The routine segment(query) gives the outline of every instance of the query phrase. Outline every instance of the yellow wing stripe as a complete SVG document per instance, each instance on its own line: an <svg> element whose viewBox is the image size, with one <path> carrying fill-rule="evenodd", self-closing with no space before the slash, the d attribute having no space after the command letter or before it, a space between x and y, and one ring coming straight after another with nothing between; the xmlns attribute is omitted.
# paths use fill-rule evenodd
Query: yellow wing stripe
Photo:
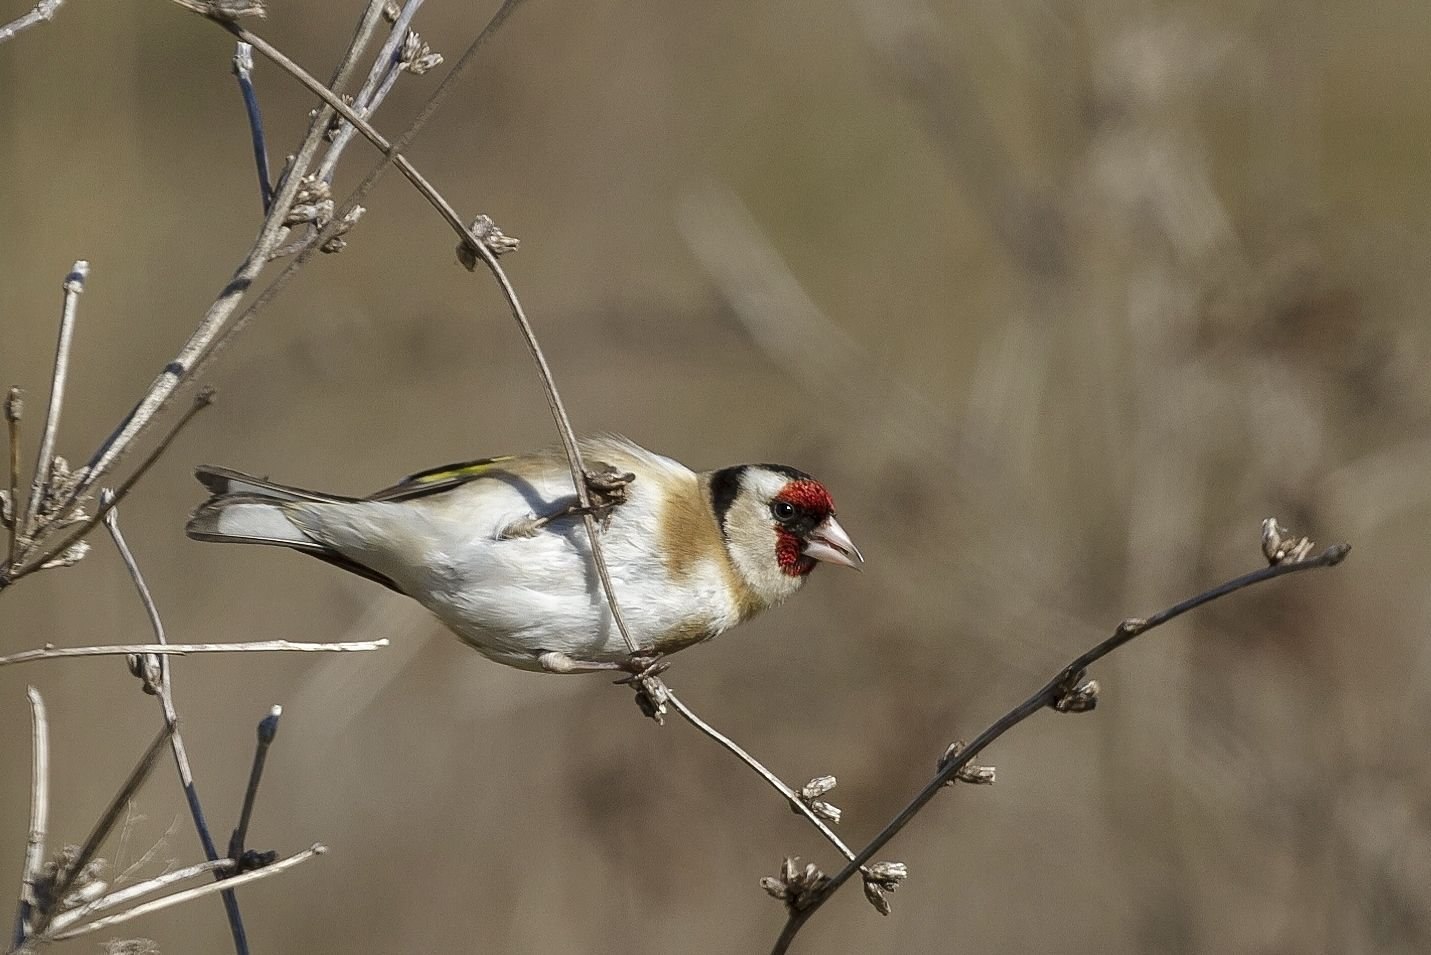
<svg viewBox="0 0 1431 955"><path fill-rule="evenodd" d="M448 481L469 479L478 476L483 472L513 460L515 455L506 455L473 461L455 465L447 465L413 474L403 479L400 485L418 484L422 485Z"/></svg>

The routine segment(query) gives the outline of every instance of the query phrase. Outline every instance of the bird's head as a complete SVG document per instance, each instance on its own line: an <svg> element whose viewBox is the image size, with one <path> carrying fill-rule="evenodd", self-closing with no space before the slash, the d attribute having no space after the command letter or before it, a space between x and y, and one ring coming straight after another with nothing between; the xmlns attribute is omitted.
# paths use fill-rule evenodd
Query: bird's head
<svg viewBox="0 0 1431 955"><path fill-rule="evenodd" d="M773 605L794 593L820 561L860 570L864 558L836 519L834 503L825 487L805 472L781 465L753 464L722 469L711 474L711 500L729 555L740 576L761 606Z"/></svg>

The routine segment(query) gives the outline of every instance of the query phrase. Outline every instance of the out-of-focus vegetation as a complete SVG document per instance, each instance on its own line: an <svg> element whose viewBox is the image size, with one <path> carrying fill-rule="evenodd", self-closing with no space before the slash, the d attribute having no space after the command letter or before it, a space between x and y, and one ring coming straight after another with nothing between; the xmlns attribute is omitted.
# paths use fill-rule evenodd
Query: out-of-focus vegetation
<svg viewBox="0 0 1431 955"><path fill-rule="evenodd" d="M859 844L928 776L948 741L971 734L1126 615L1145 614L1259 561L1258 522L1272 513L1300 532L1358 546L1347 566L1235 597L1151 636L1102 668L1103 703L1088 717L1038 717L993 749L997 787L951 790L890 849L913 873L886 920L847 890L804 932L796 950L1021 952L1073 945L1115 952L1425 952L1431 945L1431 810L1426 579L1431 412L1425 325L1431 195L1431 7L1421 3L853 2L680 3L528 0L410 154L460 209L487 213L524 244L506 263L543 339L578 428L618 430L697 467L779 459L821 475L869 560L863 577L823 572L791 605L678 658L668 678L697 709L792 782L832 772L848 840ZM241 894L257 952L752 952L770 945L784 914L755 884L792 853L833 866L833 853L726 755L679 723L658 729L603 680L519 674L484 662L403 600L311 560L184 540L197 462L358 494L425 465L552 442L537 378L490 282L456 267L451 235L404 183L389 176L343 254L316 262L213 366L219 397L125 504L125 526L175 640L394 638L389 651L348 657L206 657L175 662L176 693L200 788L220 832L237 814L256 719L275 701L286 707L250 841L290 851L320 838L332 854ZM227 279L259 221L249 147L223 32L163 2L79 3L0 49L0 377L43 395L64 273L77 256L90 260L60 452L81 459L126 411ZM55 742L53 838L78 841L157 723L159 711L112 658L0 670L0 872L19 873L28 798L27 680L44 688ZM0 653L42 644L147 640L143 612L111 548L102 538L84 564L19 583L0 606ZM276 4L259 31L320 76L347 42L361 3ZM158 859L199 857L176 784L161 775L144 790L119 868L162 840ZM172 952L225 950L228 934L218 903L168 911L134 927ZM291 82L261 63L256 78L276 150L295 139L309 104ZM455 56L494 6L430 2L417 23L434 48ZM377 122L398 131L440 77L405 78ZM366 165L357 143L338 192Z"/></svg>

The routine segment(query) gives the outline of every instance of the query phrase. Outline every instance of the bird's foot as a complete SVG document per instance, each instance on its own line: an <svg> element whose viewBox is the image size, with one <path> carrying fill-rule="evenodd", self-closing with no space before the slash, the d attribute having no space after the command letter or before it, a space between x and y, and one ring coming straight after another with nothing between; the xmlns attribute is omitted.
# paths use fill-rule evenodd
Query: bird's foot
<svg viewBox="0 0 1431 955"><path fill-rule="evenodd" d="M588 493L588 506L573 503L553 513L544 515L532 515L514 522L501 531L498 539L530 538L556 521L572 517L590 516L601 523L604 531L614 508L626 502L628 497L626 489L635 479L635 474L619 471L610 465L600 464L597 468L585 471L583 476ZM621 669L625 667L613 666L602 669Z"/></svg>
<svg viewBox="0 0 1431 955"><path fill-rule="evenodd" d="M635 473L623 472L608 464L597 463L595 467L587 469L583 475L590 503L588 507L574 509L579 514L588 514L603 523L603 529L609 520L611 512L614 508L626 502L628 498L627 488L636 478Z"/></svg>
<svg viewBox="0 0 1431 955"><path fill-rule="evenodd" d="M668 708L668 690L658 676L671 666L659 653L645 654L637 653L627 658L622 667L630 672L613 683L632 685L635 692L635 701L644 715L662 725Z"/></svg>
<svg viewBox="0 0 1431 955"><path fill-rule="evenodd" d="M616 667L627 671L627 675L613 682L618 685L635 684L641 681L654 678L668 669L670 665L660 653L644 654L633 654L624 662L616 665Z"/></svg>

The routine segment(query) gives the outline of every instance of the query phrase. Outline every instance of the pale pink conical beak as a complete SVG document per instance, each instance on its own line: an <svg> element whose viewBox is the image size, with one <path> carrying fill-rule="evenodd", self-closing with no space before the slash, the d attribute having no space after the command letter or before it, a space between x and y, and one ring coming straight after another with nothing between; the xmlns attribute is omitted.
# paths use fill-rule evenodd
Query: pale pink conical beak
<svg viewBox="0 0 1431 955"><path fill-rule="evenodd" d="M816 560L860 570L864 562L863 557L846 532L833 516L828 517L811 532L802 550L804 555Z"/></svg>

